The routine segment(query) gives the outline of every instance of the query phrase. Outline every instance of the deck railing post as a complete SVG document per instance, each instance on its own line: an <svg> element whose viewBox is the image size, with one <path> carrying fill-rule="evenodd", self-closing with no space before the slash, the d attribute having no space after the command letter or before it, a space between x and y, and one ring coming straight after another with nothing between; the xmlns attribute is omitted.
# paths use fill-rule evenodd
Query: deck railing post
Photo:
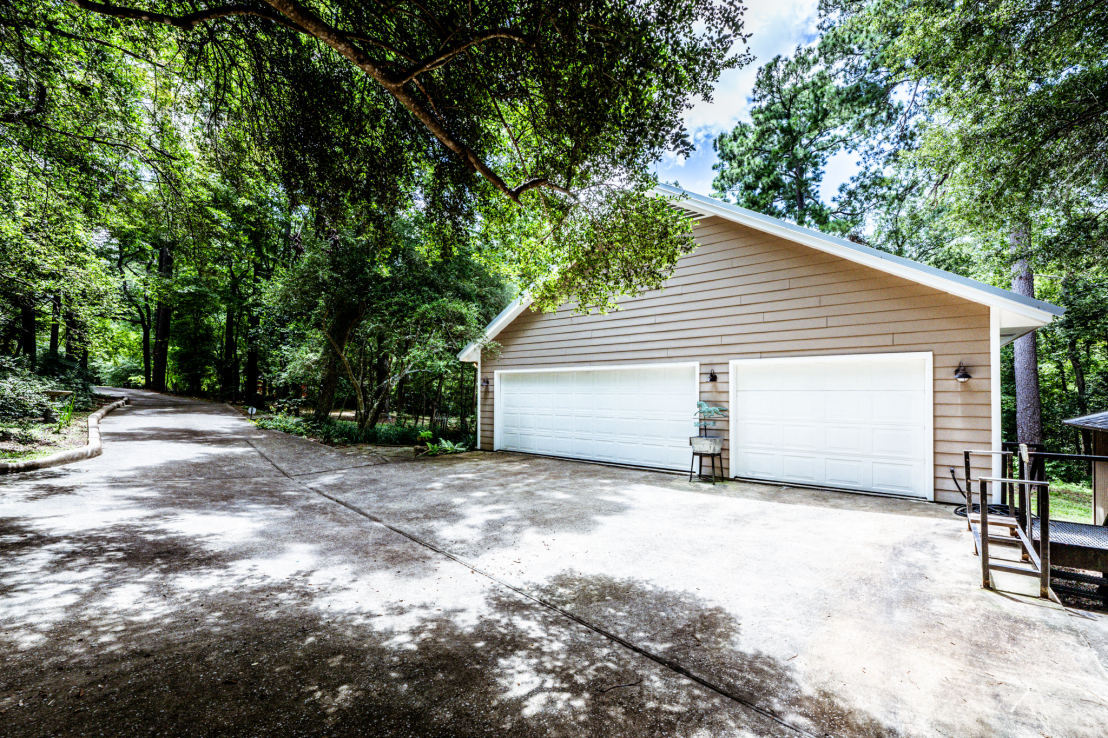
<svg viewBox="0 0 1108 738"><path fill-rule="evenodd" d="M988 483L983 479L979 482L980 504L980 525L981 529L980 536L980 552L982 564L982 587L991 590L989 551L988 510L987 491Z"/></svg>
<svg viewBox="0 0 1108 738"><path fill-rule="evenodd" d="M1050 598L1050 528L1049 487L1045 485L1039 487L1038 503L1040 524L1040 549L1039 553L1041 569L1040 574L1040 598Z"/></svg>
<svg viewBox="0 0 1108 738"><path fill-rule="evenodd" d="M972 530L971 514L972 512L972 492L971 455L970 450L964 450L964 467L965 477L964 481L966 493L967 513L966 517L967 521L967 530Z"/></svg>

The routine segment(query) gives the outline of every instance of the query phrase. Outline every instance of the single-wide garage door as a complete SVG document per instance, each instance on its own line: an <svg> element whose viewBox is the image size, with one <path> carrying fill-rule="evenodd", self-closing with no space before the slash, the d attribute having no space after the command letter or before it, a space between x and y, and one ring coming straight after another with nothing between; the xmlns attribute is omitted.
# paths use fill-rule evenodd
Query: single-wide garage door
<svg viewBox="0 0 1108 738"><path fill-rule="evenodd" d="M912 353L731 361L732 412L730 454L733 476L933 498L931 354Z"/></svg>
<svg viewBox="0 0 1108 738"><path fill-rule="evenodd" d="M577 369L553 371L504 371L496 372L495 447L499 449L661 468L687 469L691 458L688 437L696 434L693 424L698 396L698 366L691 364L598 369Z"/></svg>

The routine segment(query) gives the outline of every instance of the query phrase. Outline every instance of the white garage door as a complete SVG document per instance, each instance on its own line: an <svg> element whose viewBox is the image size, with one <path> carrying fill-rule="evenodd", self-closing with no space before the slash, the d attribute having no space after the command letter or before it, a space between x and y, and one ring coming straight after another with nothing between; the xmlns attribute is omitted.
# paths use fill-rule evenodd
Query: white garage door
<svg viewBox="0 0 1108 738"><path fill-rule="evenodd" d="M687 469L691 456L687 438L696 433L693 423L698 395L698 365L685 364L601 369L579 369L552 371L496 371L495 448L500 449L662 468Z"/></svg>
<svg viewBox="0 0 1108 738"><path fill-rule="evenodd" d="M789 359L767 359L731 362L732 413L730 454L733 476L933 498L932 431L931 354L910 353Z"/></svg>

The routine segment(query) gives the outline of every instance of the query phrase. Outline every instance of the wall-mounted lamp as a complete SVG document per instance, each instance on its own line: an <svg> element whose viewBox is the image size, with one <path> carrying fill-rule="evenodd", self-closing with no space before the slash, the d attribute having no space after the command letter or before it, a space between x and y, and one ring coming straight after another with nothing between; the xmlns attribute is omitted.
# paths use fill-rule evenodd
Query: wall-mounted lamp
<svg viewBox="0 0 1108 738"><path fill-rule="evenodd" d="M954 374L954 378L959 382L964 383L973 377L968 371L963 362L960 362Z"/></svg>
<svg viewBox="0 0 1108 738"><path fill-rule="evenodd" d="M710 372L708 380L710 382L717 382L718 378L715 372L714 373L714 369L710 369Z"/></svg>
<svg viewBox="0 0 1108 738"><path fill-rule="evenodd" d="M486 377L487 378L483 378L480 384L481 387L486 388L490 385L489 379Z"/></svg>

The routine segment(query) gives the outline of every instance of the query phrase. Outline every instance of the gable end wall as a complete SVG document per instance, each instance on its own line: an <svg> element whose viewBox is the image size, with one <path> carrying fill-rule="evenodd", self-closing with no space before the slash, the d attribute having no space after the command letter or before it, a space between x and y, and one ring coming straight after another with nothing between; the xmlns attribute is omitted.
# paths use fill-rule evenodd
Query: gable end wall
<svg viewBox="0 0 1108 738"><path fill-rule="evenodd" d="M991 447L989 307L717 218L701 220L694 233L698 248L680 261L665 289L618 301L622 310L605 315L575 315L571 305L549 314L524 311L494 339L503 347L500 356L483 358L482 375L490 385L480 388L482 415L481 449L493 449L494 371L509 369L696 361L701 364L701 400L725 407L729 404L728 363L731 359L894 352L933 352L934 360L935 500L962 501L949 476L950 466L962 473L962 449ZM969 367L974 379L960 385L952 376L960 361ZM708 373L714 369L719 381L708 382ZM728 446L724 444L724 461L728 465ZM727 438L725 423L716 427Z"/></svg>

